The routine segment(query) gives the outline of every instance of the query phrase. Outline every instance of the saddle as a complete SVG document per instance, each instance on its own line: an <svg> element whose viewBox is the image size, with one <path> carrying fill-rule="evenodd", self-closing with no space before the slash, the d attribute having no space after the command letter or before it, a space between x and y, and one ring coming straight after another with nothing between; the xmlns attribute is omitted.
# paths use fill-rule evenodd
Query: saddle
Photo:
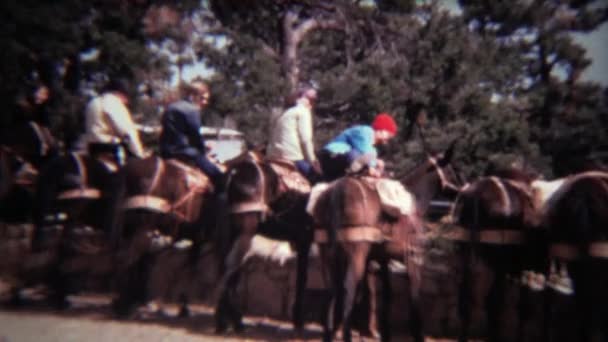
<svg viewBox="0 0 608 342"><path fill-rule="evenodd" d="M71 155L77 166L77 174L70 177L70 175L66 175L66 181L70 183L74 187L58 194L57 198L60 200L87 199L97 199L101 198L101 193L100 189L90 187L89 182L89 175L82 155L73 152Z"/></svg>
<svg viewBox="0 0 608 342"><path fill-rule="evenodd" d="M301 194L308 194L311 190L311 185L307 179L298 171L294 163L290 161L278 159L265 159L268 164L277 175L279 179L279 192L293 192Z"/></svg>
<svg viewBox="0 0 608 342"><path fill-rule="evenodd" d="M198 219L200 199L200 195L213 192L213 186L209 178L202 172L196 168L176 159L172 159L164 160L157 157L157 166L150 185L146 193L132 196L126 199L123 209L144 209L174 215L179 221L192 222ZM178 183L177 187L185 192L176 194L175 198L164 198L153 194L159 185L161 177L169 177L165 169L170 167L177 171L177 174L171 175Z"/></svg>

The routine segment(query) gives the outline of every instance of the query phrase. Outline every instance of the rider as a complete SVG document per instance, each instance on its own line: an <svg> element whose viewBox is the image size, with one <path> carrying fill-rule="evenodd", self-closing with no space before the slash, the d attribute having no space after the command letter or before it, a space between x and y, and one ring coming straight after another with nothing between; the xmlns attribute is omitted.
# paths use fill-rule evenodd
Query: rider
<svg viewBox="0 0 608 342"><path fill-rule="evenodd" d="M324 176L327 181L332 181L345 175L349 170L355 172L357 168L364 166L369 166L370 175L377 177L381 175L384 166L383 161L377 158L377 154L376 145L385 144L395 136L398 128L392 116L386 113L380 113L375 118L371 126L365 125L359 125L353 126L345 130L327 144L320 152L319 157Z"/></svg>
<svg viewBox="0 0 608 342"><path fill-rule="evenodd" d="M313 88L304 88L297 93L295 103L285 111L271 118L271 123L270 138L267 149L267 157L286 160L293 162L300 173L306 177L309 181L314 182L318 179L321 170L314 152L312 114L312 109L317 97L317 91Z"/></svg>
<svg viewBox="0 0 608 342"><path fill-rule="evenodd" d="M209 101L210 93L208 86L202 80L195 80L184 86L185 99L174 102L168 106L161 119L162 129L160 140L160 153L163 158L174 158L195 164L200 170L208 176L214 185L216 193L222 192L224 187L223 173L218 167L207 158L205 149L205 142L200 133L201 121L201 110L206 107Z"/></svg>
<svg viewBox="0 0 608 342"><path fill-rule="evenodd" d="M128 94L128 86L125 80L119 79L113 79L106 87L104 92L99 96L92 99L87 105L85 111L85 132L81 137L77 147L81 150L89 150L93 155L98 150L111 150L118 154L121 144L125 144L132 155L139 158L146 157L142 146L136 126L133 121L127 105L129 101ZM124 160L118 160L122 164Z"/></svg>

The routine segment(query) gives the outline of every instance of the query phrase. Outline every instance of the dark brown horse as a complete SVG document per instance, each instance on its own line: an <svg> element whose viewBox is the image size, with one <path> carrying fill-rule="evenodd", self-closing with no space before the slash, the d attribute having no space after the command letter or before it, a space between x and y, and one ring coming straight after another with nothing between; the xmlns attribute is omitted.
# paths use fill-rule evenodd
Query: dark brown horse
<svg viewBox="0 0 608 342"><path fill-rule="evenodd" d="M546 338L555 341L608 341L608 253L608 172L590 171L580 173L552 182L544 182L540 181L533 183L535 190L547 191L543 205L541 227L547 230L548 258L547 262L548 278L545 300L546 309L544 313L546 326L548 330Z"/></svg>
<svg viewBox="0 0 608 342"><path fill-rule="evenodd" d="M206 234L210 233L216 216L212 194L213 188L208 178L200 171L175 159L165 160L155 155L144 159L134 159L128 162L123 171L126 181L125 199L123 205L123 223L119 232L121 242L118 248L117 255L119 293L114 305L115 312L120 315L130 314L137 305L144 304L154 299L162 300L167 293L172 290L172 280L170 274L174 274L176 270L165 269L164 284L156 284L151 281L151 274L166 266L163 259L173 258L175 253L184 255L182 269L190 269L191 263L195 261Z"/></svg>
<svg viewBox="0 0 608 342"><path fill-rule="evenodd" d="M362 280L367 274L368 261L371 259L379 261L384 288L380 315L381 335L383 340L390 340L390 331L388 325L388 312L390 300L390 288L387 262L392 259L402 262L406 265L410 286L408 293L410 331L416 340L423 341L420 306L421 268L423 260L424 239L423 217L424 213L421 209L428 207L428 203L434 195L448 187L449 182L441 169L449 163L451 150L438 158L430 158L410 172L405 178L407 184L416 185L417 192L407 215L402 212L392 217L386 214L375 185L378 180L352 175L338 180L326 191L321 194L314 208L315 240L320 242L326 279L331 291L331 296L324 320L324 340L331 341L341 321L344 341L351 341L350 329L352 322L351 315L356 294ZM375 301L375 294L373 290L370 299Z"/></svg>
<svg viewBox="0 0 608 342"><path fill-rule="evenodd" d="M514 179L489 176L480 179L465 188L456 199L453 215L454 225L445 236L455 242L457 253L461 259L460 270L455 272L460 276L458 281L459 291L458 301L460 325L460 340L466 341L473 332L472 325L477 323L479 328L474 334L480 334L491 341L515 340L521 337L518 325L519 319L517 300L507 299L507 290L520 287L508 279L519 279L520 273L529 266L529 244L532 238L536 221L536 209L528 179Z"/></svg>
<svg viewBox="0 0 608 342"><path fill-rule="evenodd" d="M216 320L216 330L220 332L225 331L231 322L236 331L243 330L242 315L237 303L236 291L242 266L252 245L252 240L255 234L261 234L274 239L291 242L297 253L297 264L296 295L293 311L294 326L298 329L302 327L302 296L307 279L307 263L312 237L310 219L305 210L309 194L305 191L299 192L285 186L285 182L267 161L262 161L260 157L253 153L248 153L232 163L229 169L229 179L227 189L229 212L229 225L221 230L220 246L223 274L218 288L219 296L215 314Z"/></svg>
<svg viewBox="0 0 608 342"><path fill-rule="evenodd" d="M76 276L83 276L93 273L100 276L106 275L110 272L112 261L100 255L109 256L110 249L109 236L113 233L118 217L118 206L122 191L122 181L119 172L90 156L71 153L54 158L43 168L38 180L35 208L35 232L33 240L34 250L41 251L48 248L47 239L51 234L59 243L56 252L57 259L52 268L50 282L53 292L52 300L59 306L67 306L66 295L70 292L68 280ZM52 232L56 231L56 227L61 227L58 238Z"/></svg>

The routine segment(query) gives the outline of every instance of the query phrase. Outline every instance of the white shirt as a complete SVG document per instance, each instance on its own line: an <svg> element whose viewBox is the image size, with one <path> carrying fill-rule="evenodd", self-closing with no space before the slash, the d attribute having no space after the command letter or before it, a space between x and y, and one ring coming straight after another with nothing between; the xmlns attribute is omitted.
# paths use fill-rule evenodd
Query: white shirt
<svg viewBox="0 0 608 342"><path fill-rule="evenodd" d="M314 146L312 135L312 116L310 103L307 99L301 98L295 105L284 112L271 118L270 127L270 137L267 151L267 155L272 158L286 159L292 161L304 160L315 161Z"/></svg>
<svg viewBox="0 0 608 342"><path fill-rule="evenodd" d="M89 101L85 111L85 133L81 138L78 146L84 150L89 143L120 143L126 136L129 149L136 157L144 158L144 151L136 127L131 118L130 112L122 101L117 95L110 93L106 93Z"/></svg>

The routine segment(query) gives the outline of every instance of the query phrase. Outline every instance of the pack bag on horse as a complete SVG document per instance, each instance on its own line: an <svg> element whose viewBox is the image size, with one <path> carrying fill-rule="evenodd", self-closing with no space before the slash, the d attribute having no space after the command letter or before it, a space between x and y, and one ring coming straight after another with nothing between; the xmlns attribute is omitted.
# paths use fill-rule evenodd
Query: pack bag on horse
<svg viewBox="0 0 608 342"><path fill-rule="evenodd" d="M160 140L160 150L162 158L152 157L130 163L124 168L127 179L126 201L124 205L125 219L122 234L124 241L121 255L126 255L121 262L121 276L120 294L115 304L116 313L123 315L128 314L138 305L154 300L161 300L172 289L168 287L159 288L158 284L150 284L150 277L163 267L163 255L170 253L172 245L177 250L188 250L191 255L187 261L195 261L203 240L209 240L215 229L217 217L221 217L224 206L224 175L219 166L207 157L205 140L201 134L201 111L208 104L210 93L208 85L197 79L181 87L185 99L169 104L161 119L162 128Z"/></svg>
<svg viewBox="0 0 608 342"><path fill-rule="evenodd" d="M409 184L425 183L416 189L424 191L414 194L409 192L399 183L389 179L371 177L366 172L352 173L335 181L328 186L318 185L313 188L308 208L313 217L315 229L315 241L320 243L324 268L324 276L331 293L324 319L324 340L330 341L341 323L344 341L350 340L351 316L356 296L369 270L368 260L374 260L379 263L383 289L382 304L377 306L375 286L370 288L370 307L374 310L378 307L382 308L376 319L375 312L370 314L369 331L377 334L378 322L382 340L390 340L389 313L390 304L389 260L396 260L405 264L410 283L410 289L407 293L410 305L408 316L412 335L418 340L422 340L421 314L419 309L422 254L424 245L424 233L422 223L424 212L419 209L428 207L428 202L437 193L453 185L445 177L442 168L449 163L452 153L448 152L434 158L430 158L407 174L405 181Z"/></svg>
<svg viewBox="0 0 608 342"><path fill-rule="evenodd" d="M120 207L123 197L125 182L121 169L127 153L135 157L143 157L144 153L138 134L127 107L129 90L127 81L113 80L108 84L103 93L89 102L85 110L85 131L77 145L77 150L57 157L50 161L40 175L37 189L34 245L38 250L45 247L45 232L48 227L62 226L60 241L57 252L57 261L52 271L50 281L55 293L51 299L58 305L63 307L69 304L66 300L70 284L68 280L74 276L86 276L91 274L101 276L111 273L113 268L112 253L114 243L118 238L118 229L120 222ZM127 146L126 153L123 146Z"/></svg>
<svg viewBox="0 0 608 342"><path fill-rule="evenodd" d="M540 211L540 226L546 233L546 253L543 259L547 295L543 297L545 310L543 313L545 326L545 338L558 341L599 341L608 339L608 296L606 296L608 261L608 174L604 170L591 170L577 173L552 181L536 180L532 184Z"/></svg>
<svg viewBox="0 0 608 342"><path fill-rule="evenodd" d="M537 212L530 183L536 175L509 168L494 169L490 174L468 185L460 192L454 204L449 223L441 233L442 238L453 242L455 252L460 261L453 271L457 275L454 292L458 294L458 332L460 340L465 340L474 335L498 341L517 340L521 338L526 327L521 311L525 306L526 296L518 281L522 272L533 267L530 263L535 252L535 242L539 237L536 227L536 218Z"/></svg>
<svg viewBox="0 0 608 342"><path fill-rule="evenodd" d="M43 165L59 153L60 147L57 141L52 135L49 128L49 116L48 103L51 95L48 87L42 83L37 83L27 88L26 92L18 97L14 112L12 125L0 131L0 193L1 209L0 216L3 221L22 222L31 220L31 204L38 175Z"/></svg>

